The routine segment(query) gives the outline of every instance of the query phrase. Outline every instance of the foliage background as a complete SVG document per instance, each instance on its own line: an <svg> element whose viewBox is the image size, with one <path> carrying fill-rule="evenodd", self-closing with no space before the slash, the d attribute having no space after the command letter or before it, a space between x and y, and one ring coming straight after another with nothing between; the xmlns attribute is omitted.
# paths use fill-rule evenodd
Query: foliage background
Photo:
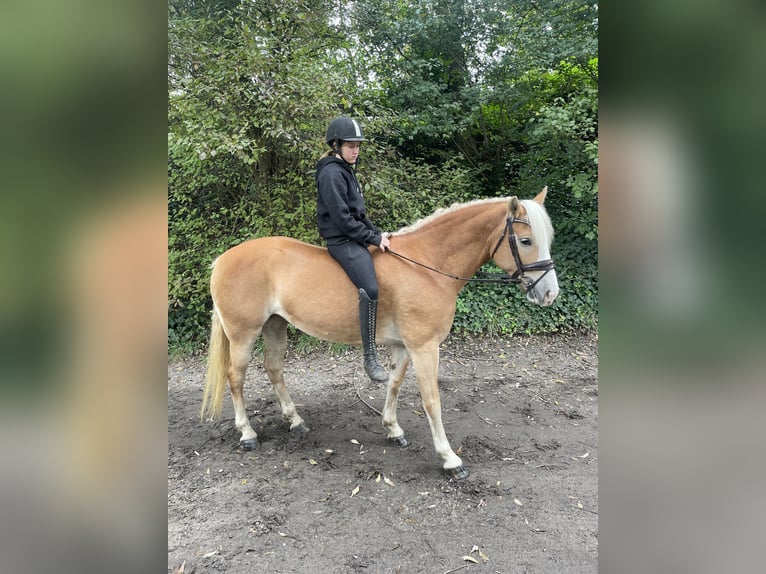
<svg viewBox="0 0 766 574"><path fill-rule="evenodd" d="M372 219L383 229L395 230L456 201L508 195L530 198L546 185L550 188L546 205L558 234L553 249L562 293L551 308L531 307L514 288L471 283L459 294L454 333L514 334L554 332L597 327L597 161L598 15L595 3L569 1L438 0L419 2L396 0L335 1L287 0L277 5L260 0L170 0L168 18L169 344L175 349L198 349L206 342L211 304L208 289L210 262L229 247L255 236L285 235L320 244L315 225L314 164L323 151L325 126L339 113L358 117L370 142L365 144L359 172Z"/></svg>

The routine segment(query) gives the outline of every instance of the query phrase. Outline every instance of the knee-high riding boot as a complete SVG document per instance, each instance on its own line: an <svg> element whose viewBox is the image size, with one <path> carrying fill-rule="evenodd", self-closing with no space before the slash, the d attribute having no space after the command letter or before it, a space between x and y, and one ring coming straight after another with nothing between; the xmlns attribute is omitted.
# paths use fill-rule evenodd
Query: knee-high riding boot
<svg viewBox="0 0 766 574"><path fill-rule="evenodd" d="M378 363L377 359L375 341L376 332L377 300L371 300L364 289L359 289L359 315L361 335L363 345L364 367L367 374L372 381L382 382L388 380L388 375L385 369Z"/></svg>

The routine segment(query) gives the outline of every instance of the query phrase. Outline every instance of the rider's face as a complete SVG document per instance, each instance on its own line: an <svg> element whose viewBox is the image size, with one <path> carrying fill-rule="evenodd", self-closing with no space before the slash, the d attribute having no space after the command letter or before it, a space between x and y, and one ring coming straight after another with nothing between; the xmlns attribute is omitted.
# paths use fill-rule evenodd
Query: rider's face
<svg viewBox="0 0 766 574"><path fill-rule="evenodd" d="M350 164L355 164L357 160L360 150L361 142L343 142L340 148L340 153L343 160Z"/></svg>

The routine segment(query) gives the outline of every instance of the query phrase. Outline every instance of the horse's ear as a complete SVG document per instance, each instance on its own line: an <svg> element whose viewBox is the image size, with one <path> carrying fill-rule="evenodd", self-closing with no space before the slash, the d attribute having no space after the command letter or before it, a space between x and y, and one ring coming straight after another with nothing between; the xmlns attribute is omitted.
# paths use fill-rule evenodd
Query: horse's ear
<svg viewBox="0 0 766 574"><path fill-rule="evenodd" d="M546 197L548 189L546 185L542 190L533 200L542 206Z"/></svg>
<svg viewBox="0 0 766 574"><path fill-rule="evenodd" d="M509 212L512 217L517 217L521 206L519 199L515 196L511 196L509 203Z"/></svg>

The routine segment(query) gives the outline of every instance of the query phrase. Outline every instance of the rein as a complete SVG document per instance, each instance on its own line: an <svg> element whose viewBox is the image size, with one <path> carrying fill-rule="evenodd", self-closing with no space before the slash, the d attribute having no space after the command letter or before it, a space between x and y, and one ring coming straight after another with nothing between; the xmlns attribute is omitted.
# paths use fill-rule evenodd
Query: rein
<svg viewBox="0 0 766 574"><path fill-rule="evenodd" d="M538 261L528 265L524 265L521 260L515 235L512 227L513 223L522 223L529 226L529 221L508 216L503 233L491 253L490 258L494 257L504 239L507 235L510 248L517 268L511 276L506 273L492 273L480 272L474 277L463 277L445 272L412 259L390 249L386 250L393 255L414 264L452 279L470 282L479 282L509 284L520 284L525 279L529 280L523 285L527 292L533 289L536 285L554 266L552 259ZM525 275L525 271L545 271L540 277L533 281Z"/></svg>

